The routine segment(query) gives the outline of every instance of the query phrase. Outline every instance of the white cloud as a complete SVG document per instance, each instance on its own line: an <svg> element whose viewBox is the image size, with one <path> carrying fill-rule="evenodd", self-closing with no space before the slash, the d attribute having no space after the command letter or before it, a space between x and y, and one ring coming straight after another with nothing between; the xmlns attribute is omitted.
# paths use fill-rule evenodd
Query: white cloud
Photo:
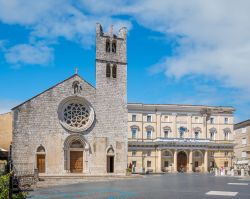
<svg viewBox="0 0 250 199"><path fill-rule="evenodd" d="M164 71L167 76L174 77L178 79L188 75L201 75L219 80L223 83L224 86L249 89L249 84L248 77L250 73L250 24L248 20L250 17L250 13L248 9L250 6L250 1L244 0L235 1L231 0L217 0L203 1L197 0L181 1L181 0L155 1L145 0L147 1L141 1L131 8L133 14L140 23L145 26L163 33L168 37L173 37L178 44L174 51L174 56L167 56L154 66L153 71L159 72Z"/></svg>
<svg viewBox="0 0 250 199"><path fill-rule="evenodd" d="M33 45L25 44L21 44L10 48L6 51L5 57L8 63L18 66L26 64L35 65L37 64L42 65L46 65L52 62L53 60L53 49L50 48L41 44Z"/></svg>
<svg viewBox="0 0 250 199"><path fill-rule="evenodd" d="M25 44L19 44L9 49L6 56L8 63L31 64L45 64L52 59L50 53L52 47L50 43L55 44L57 40L61 37L74 42L79 43L82 47L87 48L91 47L94 43L95 39L95 24L98 22L102 23L104 27L108 26L112 24L116 27L118 26L124 26L131 27L131 22L117 18L113 18L112 13L101 15L87 12L80 2L76 2L65 0L45 0L41 1L27 0L25 2L20 0L0 0L0 22L8 24L17 24L25 26L30 32L29 39L29 43ZM26 57L31 51L35 52L37 57ZM44 46L36 45L37 41L42 41ZM18 59L11 55L18 54ZM19 50L24 49L24 53ZM40 59L44 57L44 61ZM46 49L45 43L47 45Z"/></svg>
<svg viewBox="0 0 250 199"><path fill-rule="evenodd" d="M172 77L178 80L184 77L189 76L202 77L210 79L214 79L221 84L220 86L235 88L239 89L245 101L250 99L249 77L250 71L250 25L249 21L250 15L250 1L246 0L210 0L206 1L196 0L140 0L136 1L126 0L122 1L112 0L108 1L96 0L82 0L78 1L60 0L45 0L41 1L27 0L25 2L20 0L0 0L0 21L9 24L19 24L23 25L30 30L30 44L21 44L8 50L6 57L11 63L26 63L31 64L35 63L35 59L27 57L25 53L21 53L19 49L23 48L27 50L27 54L33 50L39 54L46 55L48 61L52 58L48 55L51 48L49 44L61 37L71 41L80 43L83 47L88 48L94 44L94 23L101 22L105 28L111 24L115 24L115 30L119 26L132 26L129 20L130 17L134 19L143 26L156 31L163 33L168 41L173 40L173 53L171 56L167 55L157 62L151 70L157 72L164 72L167 77ZM43 40L43 46L37 46L35 42ZM19 59L12 56L10 52L17 52ZM119 16L124 15L130 16L127 19ZM36 60L41 60L39 55ZM47 62L39 61L43 64Z"/></svg>

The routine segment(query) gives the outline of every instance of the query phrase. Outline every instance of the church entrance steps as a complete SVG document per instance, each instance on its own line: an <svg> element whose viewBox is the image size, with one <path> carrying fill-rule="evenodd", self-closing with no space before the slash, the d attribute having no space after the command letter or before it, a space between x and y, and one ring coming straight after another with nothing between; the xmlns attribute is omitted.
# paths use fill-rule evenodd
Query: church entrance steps
<svg viewBox="0 0 250 199"><path fill-rule="evenodd" d="M67 179L71 179L75 180L75 179L92 180L110 179L124 179L135 178L139 176L138 174L128 175L115 174L111 174L93 175L79 174L61 175L52 175L40 174L39 177L40 181L49 180L56 180Z"/></svg>
<svg viewBox="0 0 250 199"><path fill-rule="evenodd" d="M63 185L81 183L96 182L109 181L120 180L131 179L140 178L143 176L139 175L131 175L127 176L123 175L102 175L96 176L76 175L63 175L57 176L53 175L40 175L39 178L39 182L38 182L36 187L38 188L54 186Z"/></svg>

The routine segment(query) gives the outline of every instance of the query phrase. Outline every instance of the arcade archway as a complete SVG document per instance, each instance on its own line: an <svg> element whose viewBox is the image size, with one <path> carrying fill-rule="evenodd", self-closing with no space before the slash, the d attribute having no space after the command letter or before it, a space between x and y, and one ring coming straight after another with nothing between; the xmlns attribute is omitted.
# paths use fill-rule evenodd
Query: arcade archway
<svg viewBox="0 0 250 199"><path fill-rule="evenodd" d="M179 153L178 151L177 158L177 171L180 172L186 172L187 170L187 162L188 158L187 160L187 155L184 151L180 151Z"/></svg>

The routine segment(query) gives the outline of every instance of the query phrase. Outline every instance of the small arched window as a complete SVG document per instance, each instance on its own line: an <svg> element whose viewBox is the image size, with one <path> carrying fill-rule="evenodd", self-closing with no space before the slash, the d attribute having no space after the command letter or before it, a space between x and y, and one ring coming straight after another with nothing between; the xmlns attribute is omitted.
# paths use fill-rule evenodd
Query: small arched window
<svg viewBox="0 0 250 199"><path fill-rule="evenodd" d="M110 52L110 40L108 38L106 41L106 52Z"/></svg>
<svg viewBox="0 0 250 199"><path fill-rule="evenodd" d="M112 68L112 77L115 78L117 77L117 65L114 64Z"/></svg>
<svg viewBox="0 0 250 199"><path fill-rule="evenodd" d="M106 67L106 77L110 77L111 75L111 71L110 64L107 64Z"/></svg>
<svg viewBox="0 0 250 199"><path fill-rule="evenodd" d="M112 52L115 53L116 53L116 40L112 41Z"/></svg>

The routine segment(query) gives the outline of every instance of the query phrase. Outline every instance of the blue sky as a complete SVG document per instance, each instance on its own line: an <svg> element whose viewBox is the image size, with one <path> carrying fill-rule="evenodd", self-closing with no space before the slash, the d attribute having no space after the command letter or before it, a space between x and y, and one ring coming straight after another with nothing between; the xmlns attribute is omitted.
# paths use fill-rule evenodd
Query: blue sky
<svg viewBox="0 0 250 199"><path fill-rule="evenodd" d="M235 1L231 0L213 0L207 1L191 0L187 1L179 0L152 0L136 1L126 0L122 1L82 0L75 1L71 0L50 0L36 1L28 0L24 2L20 0L0 0L0 113L7 112L12 107L26 100L59 82L73 74L75 67L79 68L79 74L85 79L94 85L95 81L95 28L96 22L100 22L106 32L112 23L116 31L123 26L128 27L128 102L157 103L170 103L232 106L236 108L236 122L250 118L250 90L249 85L250 63L250 25L248 21L250 14L248 10L250 2L246 0Z"/></svg>

